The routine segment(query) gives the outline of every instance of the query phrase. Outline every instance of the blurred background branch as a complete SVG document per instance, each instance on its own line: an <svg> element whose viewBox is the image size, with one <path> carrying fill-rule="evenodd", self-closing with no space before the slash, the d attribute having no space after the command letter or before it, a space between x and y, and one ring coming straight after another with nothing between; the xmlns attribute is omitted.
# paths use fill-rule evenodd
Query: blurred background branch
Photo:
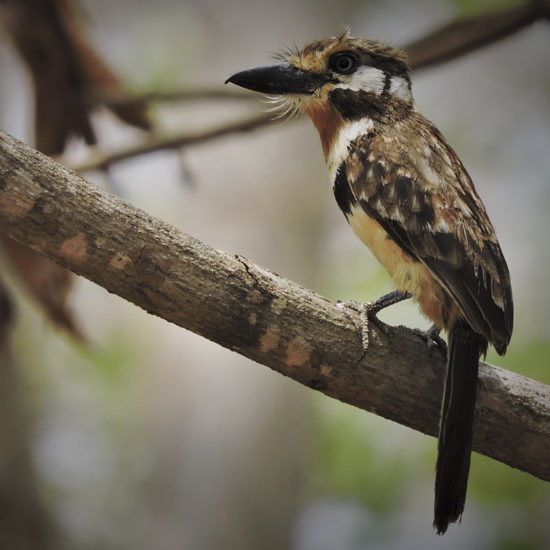
<svg viewBox="0 0 550 550"><path fill-rule="evenodd" d="M236 133L248 132L267 125L273 121L273 115L269 113L262 113L230 123L190 134L185 132L178 135L166 137L153 137L143 143L113 152L103 154L99 153L93 154L84 162L69 166L77 172L86 172L94 170L105 170L115 163L156 151L178 149L200 144Z"/></svg>
<svg viewBox="0 0 550 550"><path fill-rule="evenodd" d="M164 103L218 101L250 101L257 102L257 96L250 92L237 90L229 88L212 87L185 89L167 91L155 91L139 94L133 93L129 93L119 89L100 88L94 92L88 94L86 101L92 106L103 105L117 107L124 107L154 103L160 102Z"/></svg>
<svg viewBox="0 0 550 550"><path fill-rule="evenodd" d="M404 46L409 56L409 62L413 70L432 67L455 59L483 47L487 46L523 29L540 19L550 19L550 0L532 0L523 5L505 10L498 10L454 21ZM116 163L136 156L163 149L173 149L202 143L236 131L257 129L268 126L273 121L274 115L255 118L253 124L247 119L229 125L225 124L209 132L205 132L199 139L184 133L178 136L153 137L141 145L92 157L72 167L77 171L83 172L98 169L105 169ZM156 91L138 95L129 95L121 91L120 87L112 89L105 87L103 92L100 87L87 97L90 105L101 104L117 109L142 108L147 104L153 102L243 100L257 101L257 95L221 88L186 90L167 92Z"/></svg>
<svg viewBox="0 0 550 550"><path fill-rule="evenodd" d="M406 45L405 48L408 53L411 65L414 69L427 68L441 63L450 61L475 50L489 45L525 28L540 19L550 19L550 0L530 0L521 5L503 10L499 10L457 20L446 25Z"/></svg>

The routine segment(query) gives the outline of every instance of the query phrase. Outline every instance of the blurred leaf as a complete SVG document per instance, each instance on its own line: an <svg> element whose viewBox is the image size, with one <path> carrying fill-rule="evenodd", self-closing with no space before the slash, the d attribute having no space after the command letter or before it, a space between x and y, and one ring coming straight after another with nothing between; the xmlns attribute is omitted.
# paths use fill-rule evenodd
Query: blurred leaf
<svg viewBox="0 0 550 550"><path fill-rule="evenodd" d="M59 327L65 330L72 336L78 340L85 340L84 336L67 304L67 298L72 286L73 278L71 273L38 253L5 236L0 236L0 243L22 283L30 294L41 305L50 321Z"/></svg>
<svg viewBox="0 0 550 550"><path fill-rule="evenodd" d="M35 128L37 149L48 155L58 155L63 152L69 138L73 135L84 138L87 144L96 144L96 137L90 121L90 114L95 106L89 103L88 98L104 87L113 92L123 92L123 85L87 41L78 20L73 0L8 0L1 15L9 34L31 73L35 94ZM112 111L123 121L142 129L150 129L151 125L148 117L146 104L137 100L129 104L110 107Z"/></svg>
<svg viewBox="0 0 550 550"><path fill-rule="evenodd" d="M517 507L535 509L540 505L541 500L549 496L550 488L547 483L531 475L479 454L475 453L472 456L472 466L470 476L469 494L474 496L481 502L489 506L494 507L505 504L512 504Z"/></svg>
<svg viewBox="0 0 550 550"><path fill-rule="evenodd" d="M337 257L320 272L318 285L322 294L329 296L335 296L343 300L372 300L395 289L388 273L374 258L369 264L367 251L364 258L353 254Z"/></svg>
<svg viewBox="0 0 550 550"><path fill-rule="evenodd" d="M461 17L477 15L493 11L498 11L517 6L521 6L527 2L524 0L466 0L452 0L452 3L456 5L460 11L459 12Z"/></svg>
<svg viewBox="0 0 550 550"><path fill-rule="evenodd" d="M124 388L127 382L129 377L137 376L136 369L136 365L140 364L137 349L128 342L122 342L118 340L114 340L109 344L104 344L100 350L95 350L91 352L83 351L81 358L83 362L82 367L84 376L89 377L98 385L110 391Z"/></svg>
<svg viewBox="0 0 550 550"><path fill-rule="evenodd" d="M380 428L382 420L368 417L365 413L340 403L323 400L310 473L310 490L316 494L329 494L358 500L371 510L384 514L396 509L396 503L402 502L401 494L415 480L411 472L424 461L423 444L416 449L407 442L397 440L395 433L385 433ZM386 438L384 446L379 443ZM409 449L408 453L403 452L405 447ZM385 444L393 438L389 446Z"/></svg>
<svg viewBox="0 0 550 550"><path fill-rule="evenodd" d="M540 550L546 548L546 544L540 534L532 531L528 531L521 534L517 533L513 534L507 534L501 537L497 544L498 550Z"/></svg>

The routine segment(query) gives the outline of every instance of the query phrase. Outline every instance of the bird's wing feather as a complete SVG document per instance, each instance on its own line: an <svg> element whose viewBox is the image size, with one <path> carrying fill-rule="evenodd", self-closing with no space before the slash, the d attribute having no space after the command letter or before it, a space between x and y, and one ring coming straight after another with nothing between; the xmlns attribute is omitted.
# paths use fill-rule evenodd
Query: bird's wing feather
<svg viewBox="0 0 550 550"><path fill-rule="evenodd" d="M419 145L413 151L403 145L403 131L399 139L378 135L363 136L352 143L345 164L346 179L355 198L367 215L375 219L402 250L428 267L440 284L452 297L471 326L490 341L500 353L504 352L511 336L513 309L508 269L485 209L459 159L432 125L424 132L419 132L413 141Z"/></svg>

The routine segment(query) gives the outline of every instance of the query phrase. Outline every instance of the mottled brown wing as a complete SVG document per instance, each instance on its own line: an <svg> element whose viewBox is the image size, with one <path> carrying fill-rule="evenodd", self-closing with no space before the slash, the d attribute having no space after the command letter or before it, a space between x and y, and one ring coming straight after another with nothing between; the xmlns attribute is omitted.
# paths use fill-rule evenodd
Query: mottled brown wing
<svg viewBox="0 0 550 550"><path fill-rule="evenodd" d="M471 326L491 342L499 353L504 353L511 337L513 322L513 308L509 272L489 219L468 175L457 156L432 126L415 136L416 148L405 147L402 138L394 140L387 136L363 136L351 144L344 172L351 192L366 214L375 219L405 252L428 267L438 281L450 294Z"/></svg>

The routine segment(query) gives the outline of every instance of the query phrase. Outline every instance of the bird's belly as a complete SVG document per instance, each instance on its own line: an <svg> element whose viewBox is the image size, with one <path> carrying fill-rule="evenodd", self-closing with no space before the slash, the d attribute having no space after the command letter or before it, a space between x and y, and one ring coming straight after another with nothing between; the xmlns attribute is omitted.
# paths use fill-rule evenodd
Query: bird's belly
<svg viewBox="0 0 550 550"><path fill-rule="evenodd" d="M404 252L401 248L388 234L377 221L367 215L360 206L353 206L351 213L347 217L349 223L355 233L387 270L393 279L398 290L402 292L409 292L420 306L423 313L439 327L446 328L450 322L450 317L454 317L454 306L445 306L449 301L445 292L425 265Z"/></svg>
<svg viewBox="0 0 550 550"><path fill-rule="evenodd" d="M404 252L401 248L388 234L377 221L367 215L361 207L353 207L351 213L348 217L348 221L354 232L371 251L378 260L388 271L397 284L399 290L412 292L418 285L426 270L425 266Z"/></svg>

